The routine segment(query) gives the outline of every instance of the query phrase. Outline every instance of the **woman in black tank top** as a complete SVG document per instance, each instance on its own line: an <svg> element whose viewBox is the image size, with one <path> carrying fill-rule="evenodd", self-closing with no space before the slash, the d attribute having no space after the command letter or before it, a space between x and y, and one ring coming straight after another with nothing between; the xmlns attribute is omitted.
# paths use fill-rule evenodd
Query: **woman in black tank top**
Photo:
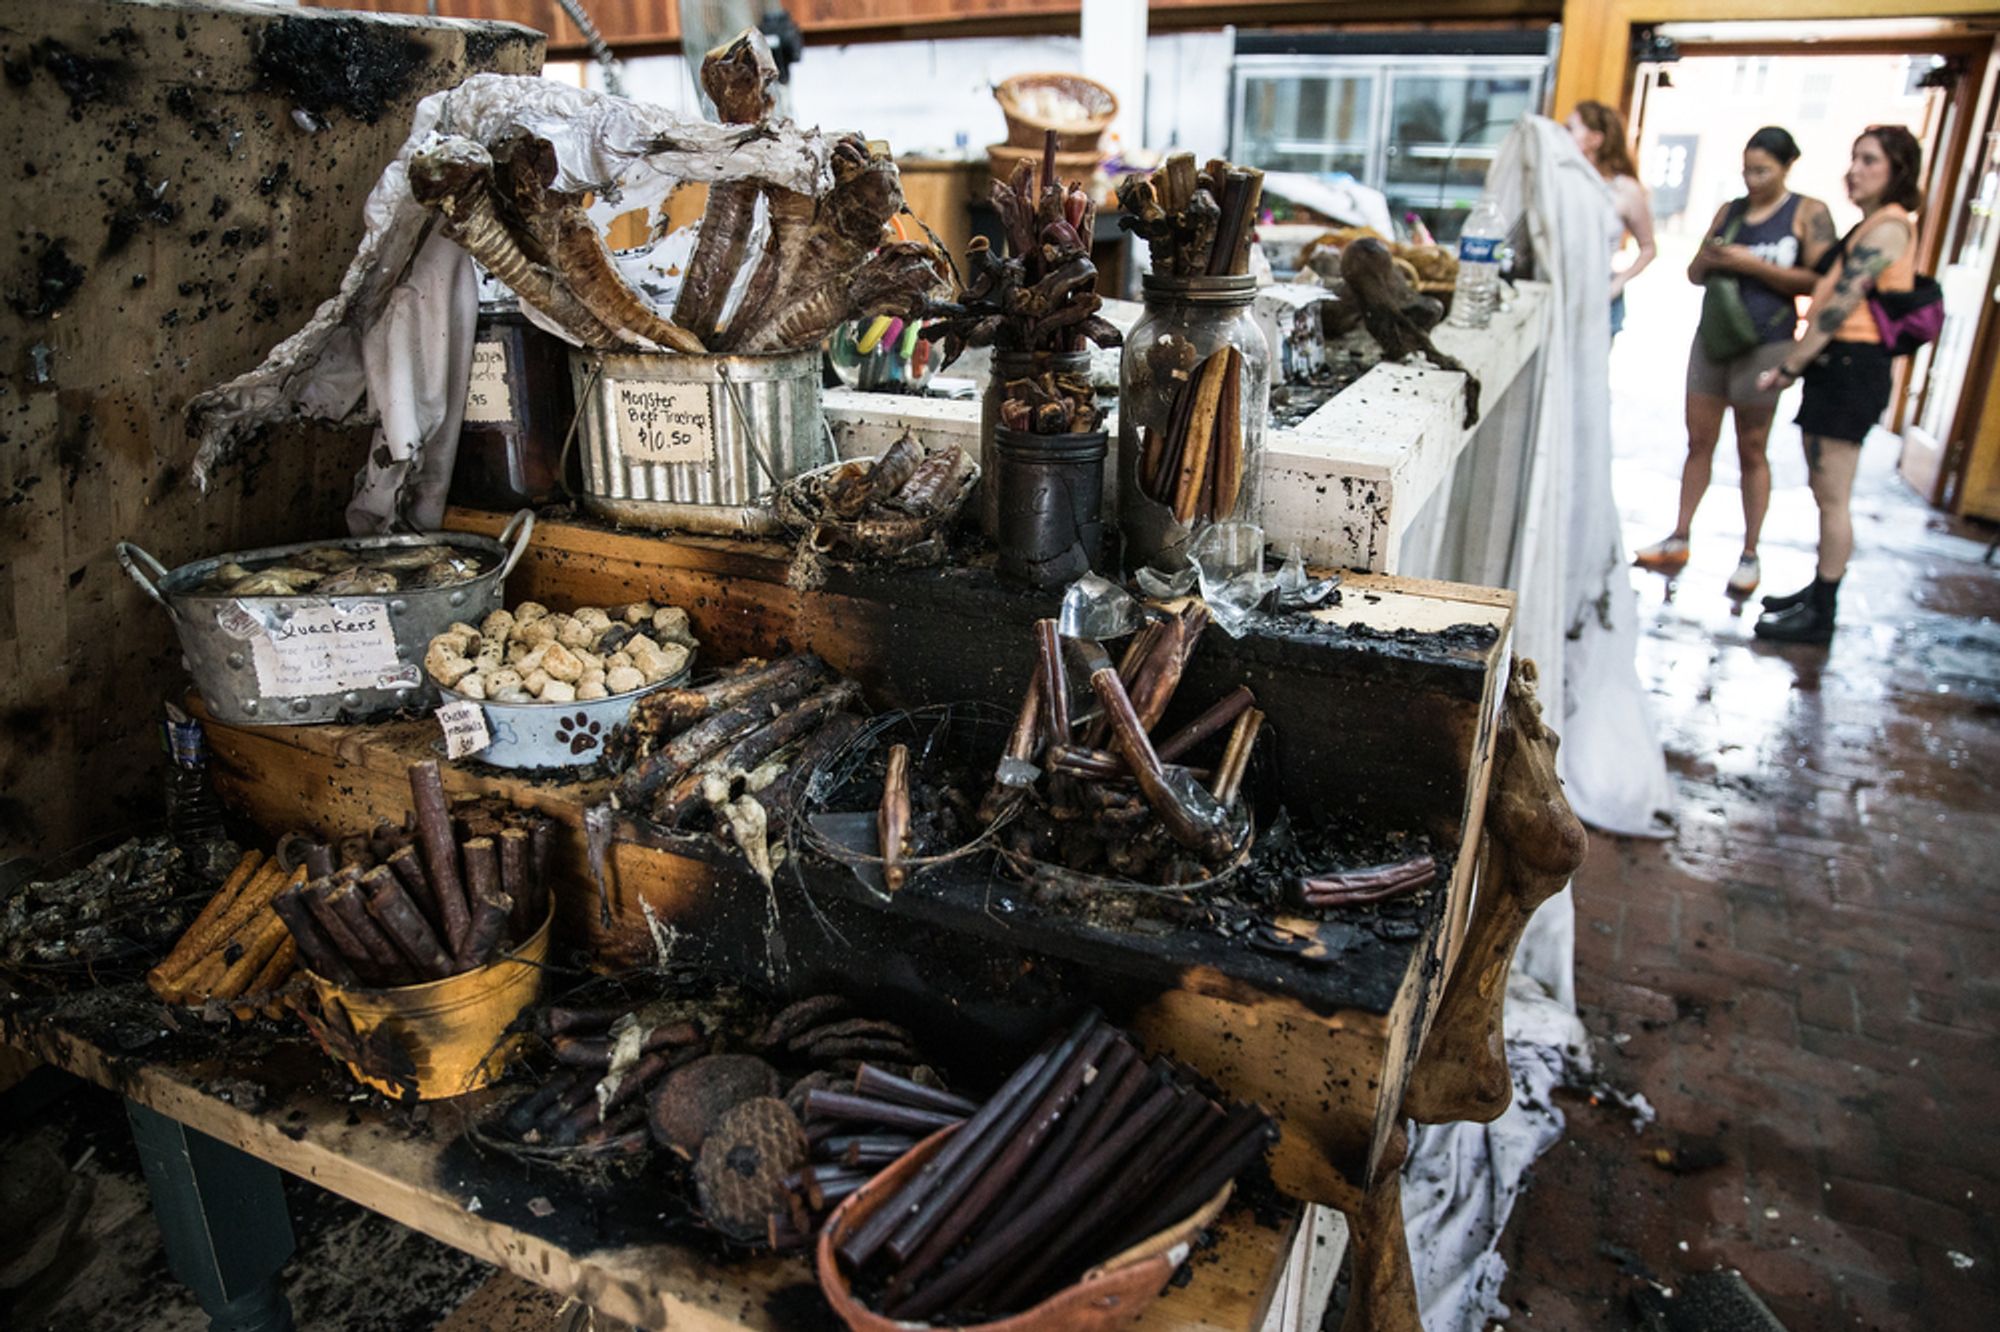
<svg viewBox="0 0 2000 1332"><path fill-rule="evenodd" d="M1800 152L1788 131L1768 126L1752 136L1742 155L1746 195L1719 208L1688 271L1689 281L1701 286L1717 273L1733 274L1760 342L1727 362L1711 360L1698 334L1690 351L1686 400L1688 457L1683 469L1678 520L1672 536L1638 552L1637 565L1674 576L1688 563L1690 525L1709 483L1724 416L1733 412L1740 471L1744 526L1742 554L1726 588L1737 599L1749 597L1760 581L1757 545L1771 490L1766 447L1779 393L1758 387L1758 378L1782 358L1791 345L1797 319L1796 298L1810 294L1816 279L1813 266L1836 238L1826 204L1788 191L1785 176Z"/></svg>

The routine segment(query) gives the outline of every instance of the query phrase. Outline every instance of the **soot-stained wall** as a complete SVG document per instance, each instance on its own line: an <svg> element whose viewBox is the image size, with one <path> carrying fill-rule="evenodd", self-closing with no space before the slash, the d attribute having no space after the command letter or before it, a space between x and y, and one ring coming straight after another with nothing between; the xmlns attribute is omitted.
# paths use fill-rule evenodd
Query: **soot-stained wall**
<svg viewBox="0 0 2000 1332"><path fill-rule="evenodd" d="M334 291L362 233L362 201L406 134L416 100L481 70L532 74L541 67L542 34L507 25L360 16L241 4L40 0L0 7L0 444L0 856L59 850L155 813L163 766L153 728L163 701L185 682L171 622L119 570L114 543L132 539L170 566L214 553L336 534L366 433L293 426L264 433L204 498L188 482L193 450L181 417L188 397L255 365Z"/></svg>

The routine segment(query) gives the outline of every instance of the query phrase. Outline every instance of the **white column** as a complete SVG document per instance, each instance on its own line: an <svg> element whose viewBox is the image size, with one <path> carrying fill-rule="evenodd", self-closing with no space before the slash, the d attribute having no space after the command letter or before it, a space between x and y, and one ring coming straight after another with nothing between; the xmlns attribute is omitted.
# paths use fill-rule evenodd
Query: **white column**
<svg viewBox="0 0 2000 1332"><path fill-rule="evenodd" d="M1146 0L1083 0L1081 20L1082 73L1110 88L1119 101L1119 113L1106 135L1117 134L1125 148L1140 147L1144 139L1148 21Z"/></svg>

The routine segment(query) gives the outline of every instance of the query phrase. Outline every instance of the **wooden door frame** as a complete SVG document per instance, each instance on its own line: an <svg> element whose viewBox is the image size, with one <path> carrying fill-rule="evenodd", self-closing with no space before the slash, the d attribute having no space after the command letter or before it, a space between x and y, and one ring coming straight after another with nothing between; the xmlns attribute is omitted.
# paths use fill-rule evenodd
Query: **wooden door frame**
<svg viewBox="0 0 2000 1332"><path fill-rule="evenodd" d="M1786 21L1818 22L1852 19L1918 18L2000 18L2000 0L1564 0L1562 49L1558 60L1554 103L1564 114L1580 100L1594 99L1620 106L1629 83L1631 34L1635 27L1679 22Z"/></svg>
<svg viewBox="0 0 2000 1332"><path fill-rule="evenodd" d="M1628 108L1637 65L1630 56L1633 29L1662 23L1761 21L1819 22L1863 18L2000 18L2000 0L1565 0L1562 43L1555 83L1555 107L1560 115L1579 100L1593 99ZM1953 196L1953 216L1919 231L1918 269L1934 273L1956 228L1956 193L1975 126L1989 120L1981 100L1986 71L1982 62L2000 58L2000 44L1981 34L1940 34L1899 39L1829 39L1804 47L1776 42L1706 42L1688 47L1688 54L1797 56L1884 53L1929 53L1966 57L1965 67L1947 101L1964 112L1949 116L1938 137L1925 180L1927 198ZM1988 417L2000 417L2000 395L1989 392L1987 383L1996 361L1996 320L1983 313L1956 419L1967 424L1953 431L1927 501L1939 507L1961 499L1972 439L2000 427ZM1901 433L1908 413L1907 365L1897 366L1892 427Z"/></svg>

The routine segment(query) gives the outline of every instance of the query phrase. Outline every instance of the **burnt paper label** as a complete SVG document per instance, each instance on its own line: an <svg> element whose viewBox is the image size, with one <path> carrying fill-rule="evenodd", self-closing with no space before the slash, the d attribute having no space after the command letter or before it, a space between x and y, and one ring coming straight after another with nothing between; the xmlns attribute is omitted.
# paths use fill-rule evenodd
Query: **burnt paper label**
<svg viewBox="0 0 2000 1332"><path fill-rule="evenodd" d="M710 386L700 384L647 384L623 383L616 385L615 408L619 450L627 461L638 463L710 463L715 457Z"/></svg>
<svg viewBox="0 0 2000 1332"><path fill-rule="evenodd" d="M514 421L514 409L507 377L507 356L504 344L498 341L484 340L475 342L464 416L466 424L506 424Z"/></svg>
<svg viewBox="0 0 2000 1332"><path fill-rule="evenodd" d="M402 670L386 602L356 599L339 605L303 603L287 618L264 614L260 634L251 641L253 662L260 692L268 698L295 698L377 688L379 680Z"/></svg>
<svg viewBox="0 0 2000 1332"><path fill-rule="evenodd" d="M483 707L475 700L459 699L447 703L434 710L442 730L448 759L455 760L479 753L492 744Z"/></svg>

